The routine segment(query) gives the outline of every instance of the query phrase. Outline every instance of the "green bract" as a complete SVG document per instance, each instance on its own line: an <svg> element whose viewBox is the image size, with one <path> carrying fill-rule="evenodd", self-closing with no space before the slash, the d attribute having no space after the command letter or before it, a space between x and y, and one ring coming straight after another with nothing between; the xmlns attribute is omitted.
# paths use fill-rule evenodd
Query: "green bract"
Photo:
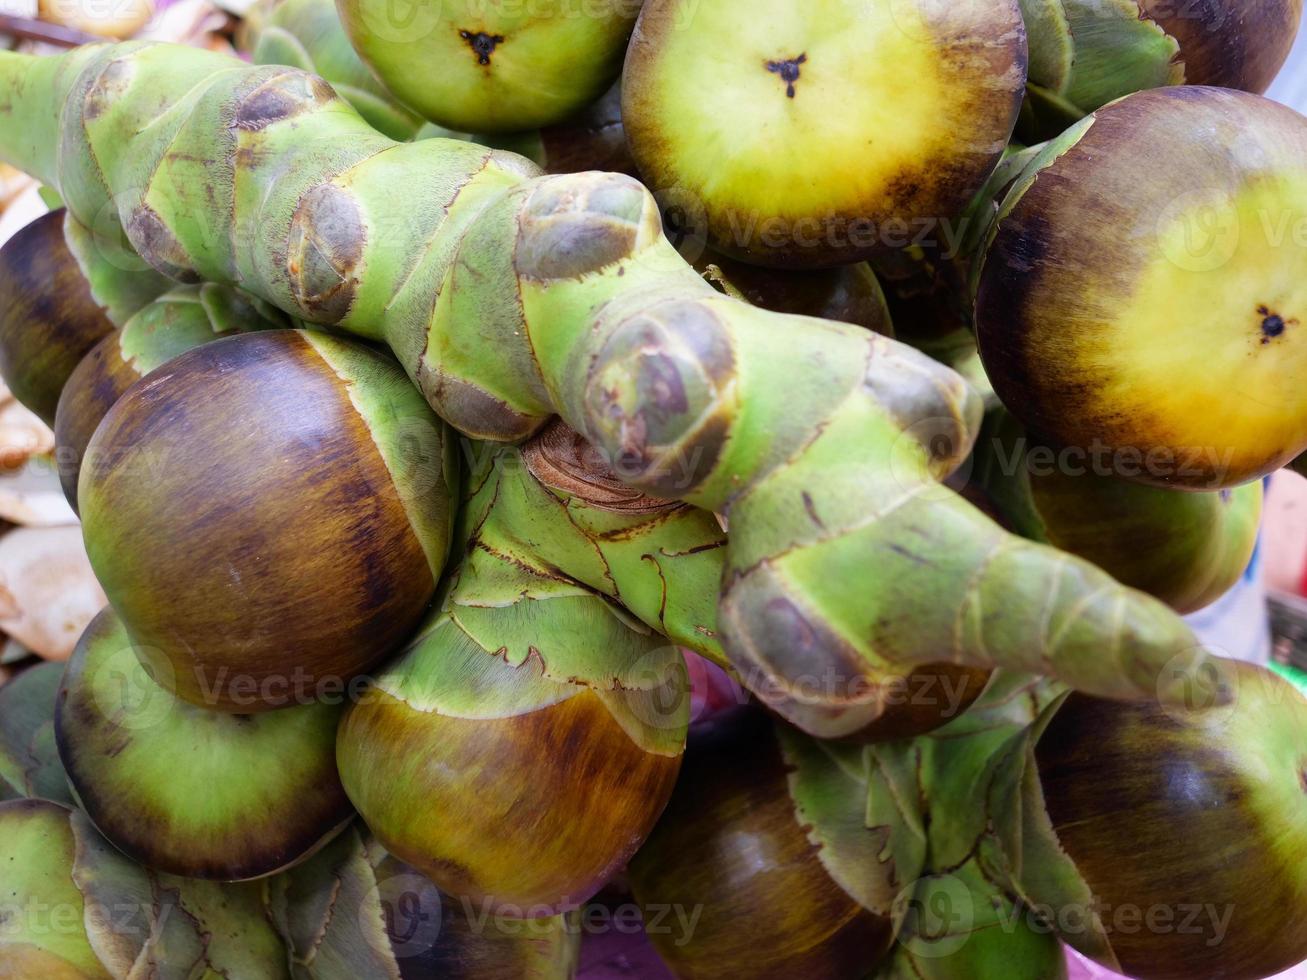
<svg viewBox="0 0 1307 980"><path fill-rule="evenodd" d="M1302 12L1302 0L1265 0L1257 3L1223 0L1190 3L1167 0L1020 0L1029 40L1030 62L1029 119L1045 131L1056 129L1120 97L1141 90L1177 84L1212 85L1261 93L1267 88L1289 54Z"/></svg>
<svg viewBox="0 0 1307 980"><path fill-rule="evenodd" d="M690 713L683 654L660 633L630 618L632 612L669 634L711 649L711 594L720 568L721 534L711 516L681 505L642 498L618 484L589 479L538 447L528 447L527 458L561 487L540 482L516 450L489 451L471 475L472 499L464 510L463 564L451 575L443 602L408 650L382 670L371 688L343 719L338 752L341 776L353 802L385 848L427 874L448 895L509 916L527 918L556 913L588 900L638 848L665 803L676 779ZM625 600L629 614L604 595ZM485 834L488 822L502 832Z"/></svg>
<svg viewBox="0 0 1307 980"><path fill-rule="evenodd" d="M130 862L104 841L83 813L41 799L0 803L0 865L4 866L6 927L0 934L0 963L12 976L48 980L104 980L143 976L166 978L239 976L245 980L282 980L290 976L284 947L264 915L259 885L221 885L153 873Z"/></svg>
<svg viewBox="0 0 1307 980"><path fill-rule="evenodd" d="M16 678L0 687L0 780L20 796L45 799L72 805L73 801L55 743L54 710L63 670L62 664L47 662L28 668Z"/></svg>
<svg viewBox="0 0 1307 980"><path fill-rule="evenodd" d="M268 917L287 944L295 980L429 980L571 980L578 966L581 931L575 915L513 922L441 894L427 877L385 852L373 838L349 829L307 862L265 883Z"/></svg>

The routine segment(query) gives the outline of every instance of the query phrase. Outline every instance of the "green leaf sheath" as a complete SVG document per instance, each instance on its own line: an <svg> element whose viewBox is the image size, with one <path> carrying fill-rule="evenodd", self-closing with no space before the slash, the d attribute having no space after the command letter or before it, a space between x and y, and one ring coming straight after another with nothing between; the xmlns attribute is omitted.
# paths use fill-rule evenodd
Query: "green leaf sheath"
<svg viewBox="0 0 1307 980"><path fill-rule="evenodd" d="M434 408L463 433L483 440L520 442L557 414L605 455L623 482L655 496L679 499L727 517L731 531L718 619L726 654L751 684L777 688L771 701L807 728L824 732L881 698L881 683L923 664L947 661L1045 671L1091 693L1131 699L1170 695L1203 660L1185 626L1161 606L1053 549L1015 540L936 482L965 460L980 422L981 402L957 374L909 348L849 326L769 313L720 295L694 273L664 237L656 204L644 187L626 176L594 173L544 177L524 158L445 139L399 145L374 131L321 80L285 67L250 67L223 56L165 45L131 44L79 49L51 60L0 52L0 145L5 159L58 187L76 218L108 239L121 232L148 263L176 279L233 283L298 318L386 341Z"/></svg>
<svg viewBox="0 0 1307 980"><path fill-rule="evenodd" d="M1058 688L1039 678L999 671L973 708L943 729L909 742L872 747L883 771L897 758L907 757L923 817L890 825L890 835L912 839L924 833L926 854L914 880L900 879L894 909L898 939L891 958L876 975L876 980L949 980L953 978L1000 976L1033 980L1052 980L1065 976L1065 957L1059 940L1034 916L1011 879L1014 870L1000 835L1022 826L1027 748L1039 730L1038 719L1045 706L1061 697ZM869 807L877 803L874 788L868 797Z"/></svg>
<svg viewBox="0 0 1307 980"><path fill-rule="evenodd" d="M558 422L521 448L473 444L471 492L462 513L470 569L488 568L507 558L514 578L522 571L541 578L582 585L615 601L646 626L730 669L716 634L716 600L725 560L726 535L711 513L681 503L646 497L621 485L603 466L586 468L582 440ZM511 581L504 587L504 600L521 595L521 582Z"/></svg>

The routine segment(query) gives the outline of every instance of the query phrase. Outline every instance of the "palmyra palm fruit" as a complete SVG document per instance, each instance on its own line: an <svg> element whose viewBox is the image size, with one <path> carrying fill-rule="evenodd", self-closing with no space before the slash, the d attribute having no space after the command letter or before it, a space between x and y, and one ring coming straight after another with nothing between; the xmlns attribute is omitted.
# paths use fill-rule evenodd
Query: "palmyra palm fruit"
<svg viewBox="0 0 1307 980"><path fill-rule="evenodd" d="M440 3L416 2L397 6L384 0L339 0L340 15L354 47L379 78L401 101L442 126L469 132L518 132L559 122L601 96L619 74L627 41L640 7L640 0L619 0L578 6L566 0L539 0L530 4L489 4L475 0L446 0Z"/></svg>
<svg viewBox="0 0 1307 980"><path fill-rule="evenodd" d="M645 4L630 47L623 76L623 120L635 161L649 186L697 202L711 246L730 255L760 264L809 267L850 262L909 242L922 227L959 215L997 162L1014 127L1025 83L1025 38L1017 0L872 0L853 4L840 0L815 0L798 7L788 2L653 0Z"/></svg>
<svg viewBox="0 0 1307 980"><path fill-rule="evenodd" d="M0 782L7 783L16 794L25 797L46 799L71 805L73 801L56 747L54 727L55 702L63 671L63 664L44 662L31 667L0 687Z"/></svg>
<svg viewBox="0 0 1307 980"><path fill-rule="evenodd" d="M1020 0L1029 41L1029 109L1045 124L1072 121L1116 99L1140 90L1178 84L1207 85L1263 93L1288 57L1302 14L1302 0L1204 0L1195 4L1165 0Z"/></svg>
<svg viewBox="0 0 1307 980"><path fill-rule="evenodd" d="M1307 701L1286 681L1260 667L1227 660L1220 679L1234 691L1232 703L1220 708L1204 707L1202 691L1190 711L1106 702L1072 693L1047 724L1030 757L1038 778L1027 801L1017 878L1022 897L1040 908L1069 944L1111 968L1145 980L1219 976L1245 980L1276 974L1307 958L1307 926L1299 912L1307 901L1307 880L1299 856L1307 846Z"/></svg>
<svg viewBox="0 0 1307 980"><path fill-rule="evenodd" d="M1242 576L1256 548L1264 493L1260 482L1221 492L1189 493L1138 484L1096 469L1097 461L1032 443L1015 420L1001 408L990 415L978 443L971 477L984 491L1008 527L1029 538L1045 542L1095 563L1121 582L1159 598L1181 613L1196 612L1225 594Z"/></svg>
<svg viewBox="0 0 1307 980"><path fill-rule="evenodd" d="M784 313L850 323L889 337L895 335L885 295L875 274L865 262L830 269L790 270L764 269L706 251L694 264L708 281L723 292L762 308Z"/></svg>
<svg viewBox="0 0 1307 980"><path fill-rule="evenodd" d="M793 977L838 978L867 977L887 952L895 935L890 912L898 878L910 882L918 874L919 849L890 847L909 838L869 832L861 819L875 803L865 798L867 787L847 778L837 766L803 765L806 760L786 746L803 738L791 733L783 737L765 716L753 709L741 709L715 720L707 731L696 731L675 794L652 836L631 864L628 875L637 904L646 911L646 932L660 955L681 980L726 980L746 976L760 979ZM652 910L667 910L654 920Z"/></svg>
<svg viewBox="0 0 1307 980"><path fill-rule="evenodd" d="M1302 330L1307 316L1307 242L1301 226L1307 211L1307 118L1256 95L1187 85L1142 92L1107 106L1046 147L1010 191L977 269L976 324L984 365L1002 402L1040 440L1105 456L1114 472L1146 483L1208 490L1238 486L1283 466L1307 447L1307 400L1299 383L1307 351ZM1164 181L1140 179L1144 170L1167 175Z"/></svg>
<svg viewBox="0 0 1307 980"><path fill-rule="evenodd" d="M48 213L21 230L0 248L0 375L18 400L50 425L54 422L56 404L65 382L83 356L115 327L91 295L89 284L65 242L63 211Z"/></svg>
<svg viewBox="0 0 1307 980"><path fill-rule="evenodd" d="M127 860L101 837L84 814L49 801L21 800L0 804L0 864L4 869L6 928L0 931L0 968L7 976L48 980L117 980L145 976L225 976L253 980L290 980L285 948L265 917L259 885L218 884L153 873Z"/></svg>
<svg viewBox="0 0 1307 980"><path fill-rule="evenodd" d="M242 334L209 343L173 359L125 394L109 411L88 446L81 473L79 500L88 555L109 599L158 681L195 705L247 714L339 693L352 678L398 648L420 621L445 564L457 475L450 436L394 363L371 348L308 331L275 330Z"/></svg>
<svg viewBox="0 0 1307 980"><path fill-rule="evenodd" d="M510 921L442 895L429 879L389 854L373 839L348 829L310 860L266 882L268 913L289 949L295 977L305 980L341 980L383 977L402 980L571 980L576 972L581 932L572 915L525 921Z"/></svg>
<svg viewBox="0 0 1307 980"><path fill-rule="evenodd" d="M169 360L194 347L237 332L288 326L285 317L258 301L225 287L206 283L201 286L178 287L143 308L120 328L97 343L68 377L56 409L54 425L60 481L70 504L77 509L77 488L81 462L93 434L106 413L133 384Z"/></svg>
<svg viewBox="0 0 1307 980"><path fill-rule="evenodd" d="M230 58L180 47L130 44L39 58L0 51L0 153L59 189L73 214L98 217L105 242L121 234L154 265L184 279L231 283L298 318L385 341L440 415L466 435L498 441L524 440L557 414L607 457L624 485L722 514L732 527L717 618L722 647L739 672L833 713L875 697L875 688L938 661L1052 672L1074 686L1106 697L1172 697L1181 687L1173 674L1159 692L1159 672L1180 654L1192 672L1205 662L1187 628L1160 604L1117 586L1085 562L1015 539L938 483L968 456L981 416L981 401L958 375L908 348L859 328L772 313L719 294L688 266L663 234L659 209L651 193L627 177L593 173L543 177L523 158L445 139L399 145L374 132L320 81L290 68L242 66ZM257 334L211 344L267 343ZM1000 604L1009 613L1000 621L984 613Z"/></svg>
<svg viewBox="0 0 1307 980"><path fill-rule="evenodd" d="M122 256L112 245L96 243L83 226L61 209L47 213L19 231L0 248L0 375L18 400L47 423L53 426L57 403L66 380L89 350L122 322L167 288L166 280L144 267L139 258Z"/></svg>
<svg viewBox="0 0 1307 980"><path fill-rule="evenodd" d="M146 866L179 875L231 881L265 876L304 859L355 816L337 776L334 747L343 698L249 717L207 710L176 698L154 681L113 610L106 609L88 628L70 662L59 692L55 728L60 756L79 801L98 828L117 848Z"/></svg>
<svg viewBox="0 0 1307 980"><path fill-rule="evenodd" d="M429 876L447 895L493 912L526 919L555 914L586 902L635 853L667 802L679 769L690 712L684 655L667 639L541 557L541 551L586 549L584 564L624 599L632 613L658 621L669 593L659 587L661 562L712 571L720 533L701 545L703 552L645 549L645 563L637 555L639 539L667 520L698 531L686 508L625 493L608 502L532 491L531 478L519 479L521 458L515 449L485 459L470 480L477 492L460 518L470 533L445 599L408 650L381 670L372 687L345 713L338 742L339 771L351 799L384 848ZM688 607L668 604L666 632L679 634L681 618L712 609L710 578ZM637 547L616 546L609 555L590 545L589 535L606 525L614 537L626 532Z"/></svg>

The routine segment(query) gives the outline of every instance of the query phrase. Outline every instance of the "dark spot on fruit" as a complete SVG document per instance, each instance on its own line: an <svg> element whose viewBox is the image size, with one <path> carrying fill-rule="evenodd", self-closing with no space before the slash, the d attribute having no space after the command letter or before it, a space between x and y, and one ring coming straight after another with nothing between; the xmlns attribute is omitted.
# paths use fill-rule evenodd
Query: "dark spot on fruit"
<svg viewBox="0 0 1307 980"><path fill-rule="evenodd" d="M501 35L492 35L482 32L472 32L465 30L460 30L460 37L466 41L476 55L480 65L489 65L492 56L497 46L505 41L505 37Z"/></svg>
<svg viewBox="0 0 1307 980"><path fill-rule="evenodd" d="M792 99L796 97L796 84L801 74L801 66L807 62L807 57L805 53L793 59L777 61L769 61L765 63L767 71L780 76L781 80L786 83L786 95Z"/></svg>
<svg viewBox="0 0 1307 980"><path fill-rule="evenodd" d="M1227 488L1219 491L1221 503L1228 504L1233 500L1233 492Z"/></svg>
<svg viewBox="0 0 1307 980"><path fill-rule="evenodd" d="M1300 785L1304 792L1307 793L1307 768L1300 770Z"/></svg>
<svg viewBox="0 0 1307 980"><path fill-rule="evenodd" d="M1265 316L1262 322L1261 329L1266 339L1273 339L1279 337L1285 332L1286 324L1284 319L1280 315L1271 314Z"/></svg>

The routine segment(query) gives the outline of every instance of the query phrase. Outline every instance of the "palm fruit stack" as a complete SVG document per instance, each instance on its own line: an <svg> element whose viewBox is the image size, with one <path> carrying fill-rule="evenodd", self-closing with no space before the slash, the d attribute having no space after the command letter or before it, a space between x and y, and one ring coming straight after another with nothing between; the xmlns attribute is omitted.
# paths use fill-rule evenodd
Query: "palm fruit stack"
<svg viewBox="0 0 1307 980"><path fill-rule="evenodd" d="M393 4L382 0L262 0L239 33L249 60L197 47L132 40L41 54L0 51L0 160L39 183L49 210L0 248L0 371L46 464L21 501L51 522L83 578L36 586L56 563L22 528L0 537L0 574L14 598L13 659L0 681L0 977L563 980L604 959L599 943L629 912L662 964L625 970L653 979L1046 980L1067 976L1067 949L1140 980L1269 977L1307 958L1307 700L1277 675L1206 648L1183 620L1237 583L1257 543L1263 479L1306 452L1307 119L1260 96L1286 59L1301 16L1301 0L1210 0L1189 17L1153 0L760 0ZM700 680L711 674L739 696L708 711Z"/></svg>

